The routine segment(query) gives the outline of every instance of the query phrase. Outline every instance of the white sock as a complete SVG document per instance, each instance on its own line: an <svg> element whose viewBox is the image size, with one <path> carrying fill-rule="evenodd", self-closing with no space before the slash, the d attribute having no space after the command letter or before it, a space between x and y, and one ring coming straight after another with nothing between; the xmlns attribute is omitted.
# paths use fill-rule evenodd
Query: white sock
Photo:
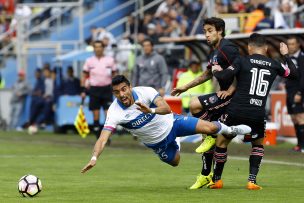
<svg viewBox="0 0 304 203"><path fill-rule="evenodd" d="M217 125L219 128L218 132L215 134L230 134L232 130L231 127L228 126L220 122L214 121L212 122Z"/></svg>

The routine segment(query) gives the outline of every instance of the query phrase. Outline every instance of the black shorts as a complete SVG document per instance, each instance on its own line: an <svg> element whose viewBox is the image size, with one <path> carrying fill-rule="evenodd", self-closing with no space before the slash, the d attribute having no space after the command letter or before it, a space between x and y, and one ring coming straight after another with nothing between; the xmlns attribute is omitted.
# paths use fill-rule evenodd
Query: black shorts
<svg viewBox="0 0 304 203"><path fill-rule="evenodd" d="M234 117L229 114L226 113L222 115L219 120L223 123L229 126L233 126L242 124L250 126L252 130L250 134L244 137L244 142L250 142L260 138L264 138L265 136L266 120L256 121L251 121L247 119ZM227 137L224 135L227 139L233 139L231 138Z"/></svg>
<svg viewBox="0 0 304 203"><path fill-rule="evenodd" d="M287 94L286 103L288 114L292 114L303 113L304 111L304 105L303 101L300 103L295 103L294 101L294 97L296 93L295 92L291 92Z"/></svg>
<svg viewBox="0 0 304 203"><path fill-rule="evenodd" d="M92 86L90 87L89 92L89 109L92 110L99 110L102 106L104 110L108 110L108 109L111 104L113 100L113 96L111 86L109 85L107 86L100 87Z"/></svg>
<svg viewBox="0 0 304 203"><path fill-rule="evenodd" d="M219 98L216 93L212 93L212 94L203 95L198 97L199 100L203 108L203 115L199 118L206 120L213 121L218 120L223 113L225 113L225 110L229 103L230 103L231 97L227 97L224 99Z"/></svg>

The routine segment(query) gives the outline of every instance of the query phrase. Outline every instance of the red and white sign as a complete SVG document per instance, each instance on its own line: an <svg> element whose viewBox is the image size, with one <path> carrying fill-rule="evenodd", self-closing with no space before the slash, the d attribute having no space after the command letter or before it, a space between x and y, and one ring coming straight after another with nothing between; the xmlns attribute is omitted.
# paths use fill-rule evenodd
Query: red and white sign
<svg viewBox="0 0 304 203"><path fill-rule="evenodd" d="M283 91L272 91L271 93L270 91L271 99L271 113L272 117L271 120L277 124L278 129L278 133L279 135L290 136L295 136L295 132L293 124L290 116L287 111L286 102L286 93Z"/></svg>

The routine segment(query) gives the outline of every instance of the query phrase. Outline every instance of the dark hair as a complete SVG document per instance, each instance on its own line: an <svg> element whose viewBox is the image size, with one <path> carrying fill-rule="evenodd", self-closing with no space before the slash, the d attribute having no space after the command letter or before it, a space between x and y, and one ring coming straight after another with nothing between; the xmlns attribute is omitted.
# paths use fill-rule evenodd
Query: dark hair
<svg viewBox="0 0 304 203"><path fill-rule="evenodd" d="M213 17L205 19L203 26L207 25L211 25L215 27L216 31L222 31L222 37L225 37L225 21L223 19L215 17Z"/></svg>
<svg viewBox="0 0 304 203"><path fill-rule="evenodd" d="M147 38L143 40L142 43L143 44L146 42L150 42L150 43L153 48L154 44L153 41L149 38Z"/></svg>
<svg viewBox="0 0 304 203"><path fill-rule="evenodd" d="M112 86L119 85L117 84L126 83L129 87L130 85L130 81L123 75L116 75L116 76L112 78Z"/></svg>
<svg viewBox="0 0 304 203"><path fill-rule="evenodd" d="M104 47L104 43L102 41L98 40L93 42L93 47L95 47L95 44L101 44L102 46L103 47Z"/></svg>
<svg viewBox="0 0 304 203"><path fill-rule="evenodd" d="M256 33L254 33L250 35L248 42L248 44L253 45L259 47L261 47L267 45L267 41L265 37L263 35Z"/></svg>
<svg viewBox="0 0 304 203"><path fill-rule="evenodd" d="M288 37L287 40L294 39L298 42L296 43L300 43L300 41L299 37L296 36L296 35L292 35Z"/></svg>

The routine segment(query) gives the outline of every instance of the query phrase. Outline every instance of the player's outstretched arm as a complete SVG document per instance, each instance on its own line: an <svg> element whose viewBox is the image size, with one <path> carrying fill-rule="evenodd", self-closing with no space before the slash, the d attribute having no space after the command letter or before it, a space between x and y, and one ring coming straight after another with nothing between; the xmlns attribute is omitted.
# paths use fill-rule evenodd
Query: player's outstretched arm
<svg viewBox="0 0 304 203"><path fill-rule="evenodd" d="M288 77L290 79L298 79L298 75L296 66L294 64L290 58L288 54L289 50L288 51L288 46L283 42L281 42L280 45L280 51L281 55L283 55L284 62L287 63L288 67L285 68L290 70L289 71L289 72L287 71L285 75L284 76L284 77Z"/></svg>
<svg viewBox="0 0 304 203"><path fill-rule="evenodd" d="M102 130L101 134L99 138L96 142L94 148L92 157L88 164L81 170L81 173L85 173L86 172L95 166L98 158L104 149L107 142L112 133L111 131L106 130Z"/></svg>
<svg viewBox="0 0 304 203"><path fill-rule="evenodd" d="M158 107L154 108L150 108L146 105L140 102L136 102L137 107L138 105L137 109L143 112L144 113L152 113L159 114L163 115L171 113L171 109L169 105L167 103L161 96L157 96L154 100L154 104Z"/></svg>
<svg viewBox="0 0 304 203"><path fill-rule="evenodd" d="M207 81L212 78L212 73L210 69L207 69L207 70L203 72L203 74L187 84L180 87L175 88L171 91L171 95L174 96L178 96L182 93L188 90L189 89L194 87Z"/></svg>

